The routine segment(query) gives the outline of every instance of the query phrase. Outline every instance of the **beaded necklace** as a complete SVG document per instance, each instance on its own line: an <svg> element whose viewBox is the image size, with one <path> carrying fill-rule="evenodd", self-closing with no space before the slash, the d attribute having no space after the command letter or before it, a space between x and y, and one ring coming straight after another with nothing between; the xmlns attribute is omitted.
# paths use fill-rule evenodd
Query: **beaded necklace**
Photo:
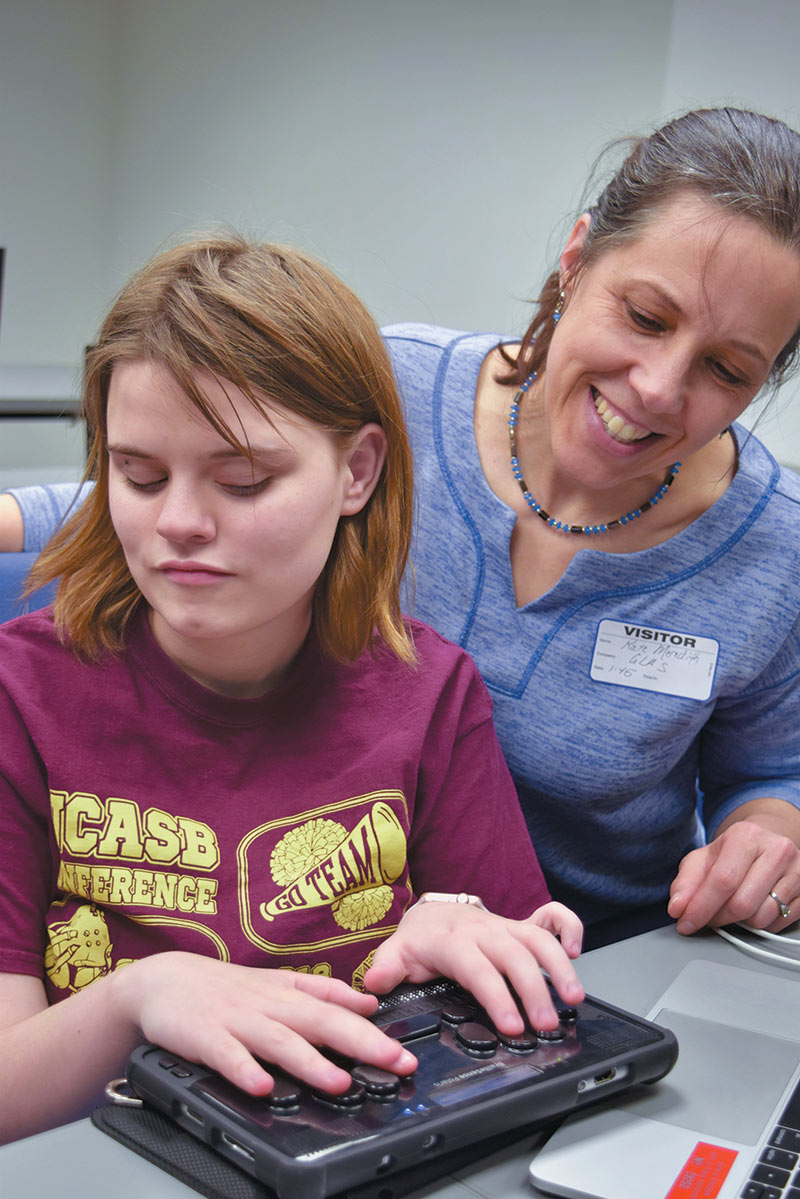
<svg viewBox="0 0 800 1199"><path fill-rule="evenodd" d="M593 525L571 525L552 516L537 502L528 489L523 476L516 445L516 429L519 419L519 407L522 399L536 379L535 371L523 383L511 402L509 420L508 419L512 472L520 487L527 505L550 527L557 531L577 535L584 534L589 535L602 534L617 526L623 526L632 522L656 505L666 494L678 473L681 463L677 461L669 467L664 481L651 498L639 507L611 521Z"/></svg>

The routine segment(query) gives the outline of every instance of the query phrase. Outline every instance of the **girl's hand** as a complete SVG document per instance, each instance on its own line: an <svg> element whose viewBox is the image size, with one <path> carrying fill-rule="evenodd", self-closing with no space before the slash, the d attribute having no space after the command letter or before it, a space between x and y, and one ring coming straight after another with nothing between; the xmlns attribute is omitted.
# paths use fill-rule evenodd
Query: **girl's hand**
<svg viewBox="0 0 800 1199"><path fill-rule="evenodd" d="M553 1029L559 1022L541 970L546 969L559 996L568 1004L580 1003L585 993L568 958L579 955L583 928L575 914L561 904L547 903L523 920L506 919L470 905L444 902L431 902L409 908L395 933L376 950L372 965L365 975L365 984L372 992L385 993L403 981L420 982L443 975L460 983L483 1006L499 1031L513 1036L522 1032L525 1024L508 986L509 982L520 999L532 1028Z"/></svg>
<svg viewBox="0 0 800 1199"><path fill-rule="evenodd" d="M375 996L359 993L338 979L290 971L239 966L188 953L166 952L136 961L113 975L114 1000L123 1016L137 1025L143 1037L190 1060L203 1063L253 1095L265 1095L273 1088L273 1077L255 1058L261 1058L317 1088L340 1094L351 1084L350 1076L316 1049L320 1045L402 1075L414 1071L417 1061L401 1044L385 1035L366 1018L376 1010Z"/></svg>

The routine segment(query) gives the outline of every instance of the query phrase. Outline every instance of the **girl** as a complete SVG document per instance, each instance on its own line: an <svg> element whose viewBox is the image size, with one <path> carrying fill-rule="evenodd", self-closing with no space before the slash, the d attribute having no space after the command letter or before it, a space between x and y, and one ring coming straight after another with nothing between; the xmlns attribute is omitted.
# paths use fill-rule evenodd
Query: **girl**
<svg viewBox="0 0 800 1199"><path fill-rule="evenodd" d="M410 537L411 458L386 353L372 320L352 293L318 264L296 251L219 238L181 246L158 257L124 288L87 359L84 403L94 439L87 474L97 478L90 498L63 527L37 565L35 583L60 578L55 608L23 617L0 629L0 818L5 856L0 883L0 1048L5 1084L0 1129L9 1140L85 1113L143 1038L207 1064L253 1094L267 1094L273 1082L259 1057L333 1093L347 1088L349 1075L315 1048L321 1045L402 1074L414 1070L414 1056L368 1023L378 991L445 973L473 991L502 1031L521 1032L522 1018L504 980L511 981L534 1027L552 1028L557 1020L539 969L545 966L565 1003L579 1002L583 993L570 962L580 950L581 923L548 897L493 730L490 703L470 658L424 626L400 619L398 591ZM434 886L460 894L422 894Z"/></svg>

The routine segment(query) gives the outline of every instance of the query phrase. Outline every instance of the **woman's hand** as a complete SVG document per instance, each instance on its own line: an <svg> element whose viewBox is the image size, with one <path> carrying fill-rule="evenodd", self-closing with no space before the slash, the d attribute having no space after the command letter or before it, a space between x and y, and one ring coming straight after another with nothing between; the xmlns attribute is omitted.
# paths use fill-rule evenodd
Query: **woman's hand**
<svg viewBox="0 0 800 1199"><path fill-rule="evenodd" d="M395 933L376 950L371 968L366 972L365 987L377 993L385 993L403 981L420 982L443 975L460 983L483 1006L499 1031L513 1036L522 1032L525 1025L507 984L513 986L533 1028L551 1029L557 1027L558 1019L541 971L546 969L560 997L569 1005L581 1002L585 993L568 958L579 956L583 929L576 915L559 903L547 903L523 920L506 919L470 905L444 902L431 902L409 908Z"/></svg>
<svg viewBox="0 0 800 1199"><path fill-rule="evenodd" d="M796 842L800 834L800 813L790 805L776 798L748 802L724 823L713 842L686 855L671 886L668 913L677 920L678 933L690 934L707 925L716 927L736 922L745 922L756 928L781 932L800 916L800 851ZM772 891L792 915L784 918Z"/></svg>
<svg viewBox="0 0 800 1199"><path fill-rule="evenodd" d="M144 1038L193 1061L204 1063L250 1094L263 1095L272 1090L273 1078L255 1057L272 1063L316 1088L340 1094L351 1084L350 1075L318 1051L319 1045L403 1075L416 1069L416 1059L398 1042L385 1035L367 1019L376 1009L375 997L355 991L344 982L324 976L235 965L188 953L169 952L143 958L114 974L115 1000L124 1016L136 1024Z"/></svg>

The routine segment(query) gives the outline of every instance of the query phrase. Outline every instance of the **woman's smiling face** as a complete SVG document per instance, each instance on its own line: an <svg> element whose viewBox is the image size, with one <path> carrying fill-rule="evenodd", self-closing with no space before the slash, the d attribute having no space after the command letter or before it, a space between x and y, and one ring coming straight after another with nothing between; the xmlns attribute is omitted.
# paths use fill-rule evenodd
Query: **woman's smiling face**
<svg viewBox="0 0 800 1199"><path fill-rule="evenodd" d="M552 340L544 375L536 390L543 402L557 467L590 489L610 488L640 477L661 475L674 460L686 461L739 416L764 383L775 358L800 325L800 257L749 219L728 215L717 206L689 192L666 204L635 240L610 248L569 282L585 237L588 218L580 219L560 260L568 299Z"/></svg>

